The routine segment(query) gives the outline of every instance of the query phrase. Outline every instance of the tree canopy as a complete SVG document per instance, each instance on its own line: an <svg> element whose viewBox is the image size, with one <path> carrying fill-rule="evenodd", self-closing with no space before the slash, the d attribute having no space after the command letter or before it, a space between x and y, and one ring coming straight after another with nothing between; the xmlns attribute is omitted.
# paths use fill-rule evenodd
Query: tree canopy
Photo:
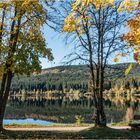
<svg viewBox="0 0 140 140"><path fill-rule="evenodd" d="M8 99L12 79L15 74L28 74L32 72L37 72L41 70L40 57L47 58L52 61L53 57L51 51L51 49L47 48L44 36L43 37L42 30L41 30L43 26L46 22L47 13L46 9L42 6L42 1L38 0L25 0L19 1L15 0L11 0L9 1L1 2L0 5L0 55L1 79L0 100L2 101L0 107L0 129L3 129L3 119L7 101Z"/></svg>
<svg viewBox="0 0 140 140"><path fill-rule="evenodd" d="M43 35L41 30L43 25L46 21L46 17L47 13L45 9L43 7L38 0L33 1L27 0L20 1L14 0L9 1L11 2L4 3L0 3L1 15L1 21L0 28L1 26L0 35L0 40L1 44L0 46L1 66L4 66L7 59L12 59L13 63L11 66L13 71L17 73L25 73L32 72L41 68L40 64L39 57L48 57L49 60L52 60L52 56L51 49L47 48L46 47L46 43ZM13 52L13 56L9 58L8 58L11 51ZM7 61L10 62L10 60Z"/></svg>

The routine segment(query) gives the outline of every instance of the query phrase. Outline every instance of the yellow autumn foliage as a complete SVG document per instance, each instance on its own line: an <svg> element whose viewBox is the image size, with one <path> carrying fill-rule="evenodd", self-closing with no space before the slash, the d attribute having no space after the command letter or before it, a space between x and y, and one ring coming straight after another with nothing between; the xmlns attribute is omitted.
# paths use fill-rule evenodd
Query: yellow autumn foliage
<svg viewBox="0 0 140 140"><path fill-rule="evenodd" d="M125 71L125 75L129 75L128 74L131 70L133 66L131 63Z"/></svg>
<svg viewBox="0 0 140 140"><path fill-rule="evenodd" d="M127 2L125 5L130 8L128 9L134 11L138 14L135 14L133 19L129 20L128 23L129 32L123 36L123 39L130 44L130 47L129 48L133 49L134 59L136 61L140 64L140 56L139 58L140 50L140 2L138 1L136 1L132 2L136 4L132 6L133 5Z"/></svg>
<svg viewBox="0 0 140 140"><path fill-rule="evenodd" d="M99 6L104 7L105 7L109 5L114 5L114 0L75 0L75 1L72 6L72 11L78 10L76 9L79 8L79 5L82 10L85 6L91 6L89 5L94 4L97 10L101 7Z"/></svg>
<svg viewBox="0 0 140 140"><path fill-rule="evenodd" d="M140 0L123 0L120 5L118 9L118 13L123 12L127 12L125 11L129 12L133 10L137 10L138 9L139 1Z"/></svg>
<svg viewBox="0 0 140 140"><path fill-rule="evenodd" d="M82 25L80 24L84 24L86 25L87 23L87 26L91 26L90 21L91 17L85 12L87 12L86 8L88 9L93 5L95 6L96 10L99 10L100 6L102 8L110 6L114 6L114 0L75 0L73 4L72 5L71 12L66 18L64 21L64 23L63 32L67 32L70 33L74 31L78 32L78 35L83 34L81 33L85 33L84 32L82 28ZM80 12L80 15L76 13Z"/></svg>
<svg viewBox="0 0 140 140"><path fill-rule="evenodd" d="M115 63L119 62L119 58L117 56L114 60Z"/></svg>
<svg viewBox="0 0 140 140"><path fill-rule="evenodd" d="M72 5L71 12L67 17L64 22L64 26L63 31L64 32L70 33L74 31L78 32L79 37L81 35L79 34L84 34L81 24L88 24L89 27L90 25L90 17L85 13L89 10L86 9L90 9L91 5L94 5L96 10L98 11L101 8L112 6L114 7L115 5L114 6L115 1L113 0L75 0L73 4ZM128 33L123 36L123 40L127 41L129 44L129 48L133 49L134 58L140 65L140 56L139 58L140 50L140 1L138 0L123 0L120 5L118 9L118 13L122 12L126 12L137 11L136 13L138 14L134 15L134 18L129 21L128 22L129 33ZM118 56L117 55L113 62L118 62L119 60L119 56L125 57L126 55L127 54L122 54ZM130 70L132 67L132 65L130 65L126 70L125 74L128 74ZM81 14L82 15L78 15L77 12L80 12Z"/></svg>

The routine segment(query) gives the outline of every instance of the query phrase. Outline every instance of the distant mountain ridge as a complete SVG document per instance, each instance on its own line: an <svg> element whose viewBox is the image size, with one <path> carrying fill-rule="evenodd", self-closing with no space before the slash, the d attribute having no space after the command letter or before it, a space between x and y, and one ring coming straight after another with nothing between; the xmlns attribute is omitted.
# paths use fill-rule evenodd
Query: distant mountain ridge
<svg viewBox="0 0 140 140"><path fill-rule="evenodd" d="M52 74L50 73L54 74L57 73L55 74L60 73L64 73L79 72L88 72L89 70L88 66L86 65L67 65L65 66L57 66L50 68L42 69L40 74L38 75L42 74L40 75L46 74L50 74L48 73ZM108 70L110 66L110 69L116 68L117 71L117 68L121 68L125 70L130 63L118 63L120 64L116 64L108 65ZM130 72L129 74L134 74L135 72L135 74L139 72L140 72L140 65L136 63L131 63L133 64L133 68Z"/></svg>
<svg viewBox="0 0 140 140"><path fill-rule="evenodd" d="M68 65L66 66L57 66L50 68L43 69L41 70L41 74L55 73L68 73L74 70L76 70L81 71L79 70L83 71L84 69L84 71L89 69L88 68L86 65Z"/></svg>

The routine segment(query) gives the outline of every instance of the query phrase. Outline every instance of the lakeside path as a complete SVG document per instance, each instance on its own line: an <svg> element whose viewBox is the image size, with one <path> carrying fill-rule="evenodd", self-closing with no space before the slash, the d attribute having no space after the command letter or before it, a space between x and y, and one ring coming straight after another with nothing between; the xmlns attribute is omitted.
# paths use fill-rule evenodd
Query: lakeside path
<svg viewBox="0 0 140 140"><path fill-rule="evenodd" d="M9 127L11 128L5 127L6 130L17 131L81 131L86 129L91 128L91 126L89 127L66 127L68 126L64 127L57 127L53 126L55 127L34 127L36 128L31 127L33 128L29 127L31 128L25 127L26 128L21 127L23 128L17 127ZM120 127L116 126L109 126L110 128L117 129L131 129L131 127L127 126L118 126Z"/></svg>

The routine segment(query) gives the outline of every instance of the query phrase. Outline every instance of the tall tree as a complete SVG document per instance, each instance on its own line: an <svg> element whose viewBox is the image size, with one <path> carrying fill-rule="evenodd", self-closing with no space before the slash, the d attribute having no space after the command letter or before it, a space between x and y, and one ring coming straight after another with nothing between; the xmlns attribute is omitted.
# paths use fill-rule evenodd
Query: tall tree
<svg viewBox="0 0 140 140"><path fill-rule="evenodd" d="M81 1L79 0L75 0L71 7L71 11L69 15L65 18L63 32L66 32L71 35L72 38L75 38L75 52L69 55L73 57L72 61L75 60L82 60L88 64L90 70L91 86L92 93L95 105L95 122L96 126L106 126L106 118L104 110L103 98L104 82L105 74L105 70L108 66L109 59L116 53L119 52L123 57L125 53L123 49L124 49L125 45L121 40L120 36L121 36L123 27L125 22L127 21L128 17L126 14L118 14L118 9L121 3L110 0L98 1L89 0L89 1L85 0Z"/></svg>
<svg viewBox="0 0 140 140"><path fill-rule="evenodd" d="M15 0L11 0L9 1L1 2L0 5L0 14L1 18L0 25L0 59L1 73L0 106L0 129L4 128L3 127L3 122L4 114L9 93L12 79L15 74L28 74L32 72L36 72L40 70L41 68L40 62L39 58L42 57L46 58L46 56L49 60L53 60L52 54L50 49L46 47L45 39L44 39L42 34L41 29L43 25L46 21L46 14L47 14L42 5L41 1L37 0L31 1L33 0L25 0L19 1Z"/></svg>

